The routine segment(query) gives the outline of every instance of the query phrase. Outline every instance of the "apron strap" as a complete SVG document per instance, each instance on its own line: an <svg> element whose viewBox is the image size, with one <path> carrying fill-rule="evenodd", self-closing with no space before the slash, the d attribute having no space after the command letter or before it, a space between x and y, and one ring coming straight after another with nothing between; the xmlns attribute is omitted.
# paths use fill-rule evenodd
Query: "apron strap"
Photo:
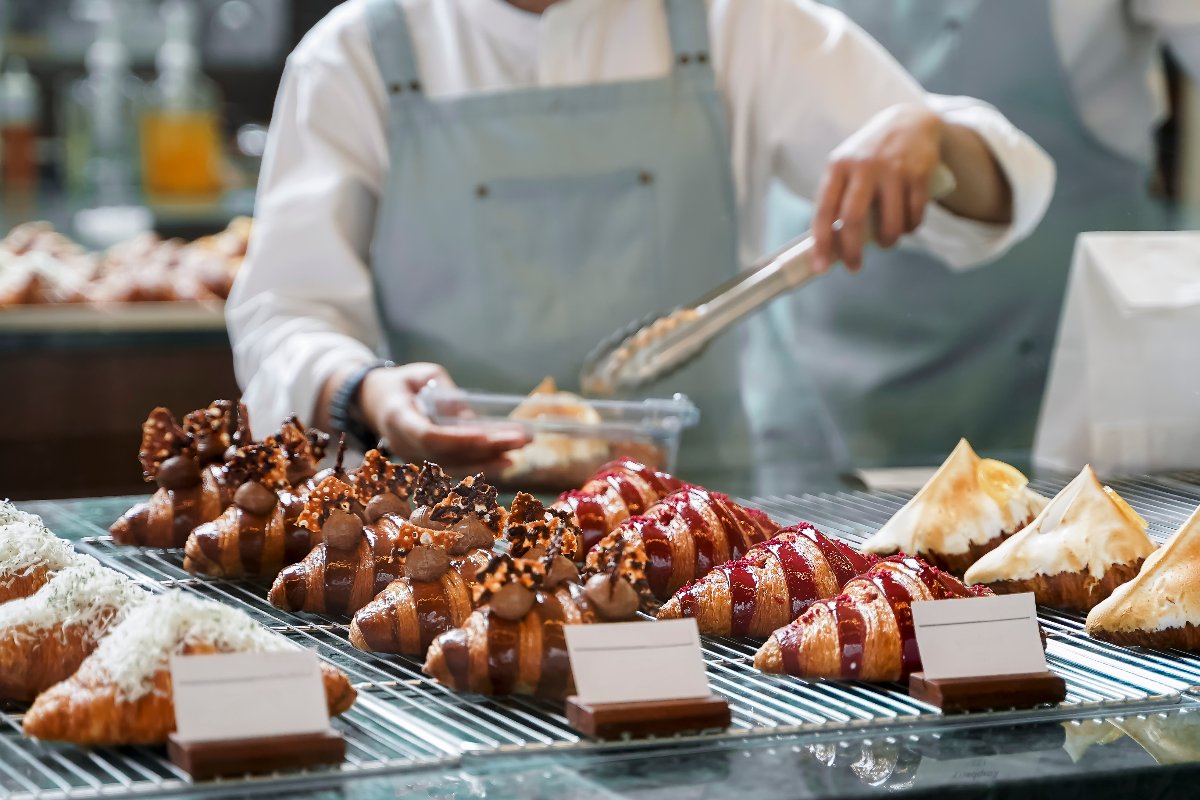
<svg viewBox="0 0 1200 800"><path fill-rule="evenodd" d="M711 71L711 54L709 40L707 5L705 0L665 0L671 45L675 58L675 68L688 67L699 67L705 71Z"/></svg>
<svg viewBox="0 0 1200 800"><path fill-rule="evenodd" d="M374 56L389 96L420 95L423 91L412 38L406 14L400 0L366 0L366 15Z"/></svg>

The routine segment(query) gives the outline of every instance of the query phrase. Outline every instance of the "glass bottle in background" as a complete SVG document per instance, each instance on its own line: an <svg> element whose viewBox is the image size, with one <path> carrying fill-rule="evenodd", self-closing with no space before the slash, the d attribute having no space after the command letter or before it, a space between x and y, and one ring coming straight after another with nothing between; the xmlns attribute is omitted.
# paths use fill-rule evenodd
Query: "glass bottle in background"
<svg viewBox="0 0 1200 800"><path fill-rule="evenodd" d="M158 77L150 89L141 121L143 183L148 194L196 197L218 193L222 187L221 173L222 157L218 119L219 93L214 83L203 74L195 41L197 22L195 6L188 0L167 0L161 5L166 39L157 56Z"/></svg>
<svg viewBox="0 0 1200 800"><path fill-rule="evenodd" d="M138 109L146 86L131 72L129 54L120 36L119 0L92 4L98 35L86 53L86 77L72 84L66 94L63 113L67 183L74 192L95 205L126 205L136 201L138 177Z"/></svg>
<svg viewBox="0 0 1200 800"><path fill-rule="evenodd" d="M6 190L29 191L36 187L38 175L37 148L37 132L40 104L40 95L37 84L21 58L12 57L8 61L6 70L0 76L0 183Z"/></svg>

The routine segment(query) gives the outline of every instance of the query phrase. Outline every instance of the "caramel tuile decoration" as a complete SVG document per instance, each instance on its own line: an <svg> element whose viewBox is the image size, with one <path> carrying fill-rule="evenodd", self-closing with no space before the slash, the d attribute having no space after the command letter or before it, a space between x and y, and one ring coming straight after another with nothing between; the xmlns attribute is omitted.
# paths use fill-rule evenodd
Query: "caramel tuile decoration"
<svg viewBox="0 0 1200 800"><path fill-rule="evenodd" d="M418 479L421 468L411 464L400 465L390 462L379 448L366 452L362 465L348 478L357 492L357 497L364 506L374 497L389 492L407 500L412 493L414 484Z"/></svg>
<svg viewBox="0 0 1200 800"><path fill-rule="evenodd" d="M514 557L503 553L492 557L486 565L476 572L476 581L472 589L476 605L486 602L494 594L506 585L515 583L523 586L531 591L537 591L542 585L547 571L541 561Z"/></svg>
<svg viewBox="0 0 1200 800"><path fill-rule="evenodd" d="M560 552L570 558L574 557L583 532L572 522L572 515L564 509L546 508L536 497L521 491L515 497L506 523L505 536L510 544L510 551L516 556L521 556L538 546L548 547L555 536L561 533Z"/></svg>
<svg viewBox="0 0 1200 800"><path fill-rule="evenodd" d="M440 466L426 460L421 467L412 485L412 494L415 507L424 506L432 508L448 496L456 483L444 473Z"/></svg>
<svg viewBox="0 0 1200 800"><path fill-rule="evenodd" d="M248 415L244 403L218 399L205 408L192 411L184 417L183 428L198 441L203 438L210 437L216 442L218 451L222 452L232 446L239 447L251 443Z"/></svg>
<svg viewBox="0 0 1200 800"><path fill-rule="evenodd" d="M463 479L446 497L431 510L430 520L450 526L472 515L479 519L488 529L498 534L504 525L505 511L498 505L498 490L485 482L482 473Z"/></svg>
<svg viewBox="0 0 1200 800"><path fill-rule="evenodd" d="M143 470L144 479L149 482L154 480L161 464L169 458L183 455L195 457L196 451L195 436L181 428L169 410L159 406L153 410L142 426L143 433L139 457Z"/></svg>
<svg viewBox="0 0 1200 800"><path fill-rule="evenodd" d="M226 473L231 483L238 484L255 481L270 489L279 490L287 485L287 462L281 450L275 445L263 443L243 446L226 462Z"/></svg>
<svg viewBox="0 0 1200 800"><path fill-rule="evenodd" d="M323 524L334 510L342 510L352 514L354 491L350 485L336 476L329 476L322 480L311 492L303 510L298 517L297 524L314 533L319 533Z"/></svg>

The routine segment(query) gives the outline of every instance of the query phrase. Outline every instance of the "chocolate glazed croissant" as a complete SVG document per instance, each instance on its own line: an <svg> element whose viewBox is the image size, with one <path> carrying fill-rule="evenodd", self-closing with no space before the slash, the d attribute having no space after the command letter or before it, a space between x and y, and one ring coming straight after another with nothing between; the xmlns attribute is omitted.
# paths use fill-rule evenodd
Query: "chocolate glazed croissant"
<svg viewBox="0 0 1200 800"><path fill-rule="evenodd" d="M514 559L504 553L492 559L475 586L482 605L459 627L442 634L430 645L423 671L442 684L454 689L492 695L526 694L561 700L575 691L563 629L565 625L634 619L639 599L625 573L600 574L592 577L586 586L556 577L553 562L548 570L548 560Z"/></svg>
<svg viewBox="0 0 1200 800"><path fill-rule="evenodd" d="M750 548L743 558L720 565L705 576L679 590L658 612L657 619L695 618L702 634L765 637L794 619L814 601L835 596L847 582L878 561L877 557L860 553L845 543L827 537L809 523L801 523L782 530L770 539Z"/></svg>
<svg viewBox="0 0 1200 800"><path fill-rule="evenodd" d="M682 481L627 457L603 466L581 489L563 493L554 505L574 515L576 525L582 530L582 545L579 551L581 558L602 538L611 532L625 519L644 513L652 504L687 485Z"/></svg>
<svg viewBox="0 0 1200 800"><path fill-rule="evenodd" d="M771 673L784 673L801 677L875 681L896 681L922 668L916 642L911 602L990 595L992 591L982 586L968 588L956 578L914 557L894 556L877 563L862 575L848 582L842 594L832 599L815 603L796 620L774 632L756 654L754 664L760 670Z"/></svg>
<svg viewBox="0 0 1200 800"><path fill-rule="evenodd" d="M240 577L248 575L275 575L284 565L298 562L320 542L317 535L287 519L279 494L287 485L286 474L287 462L278 446L264 443L241 448L227 461L226 472L240 483L232 504L217 519L198 526L189 536L185 545L184 569L194 574L225 577Z"/></svg>
<svg viewBox="0 0 1200 800"><path fill-rule="evenodd" d="M724 495L695 487L687 487L666 497L647 510L646 514L626 520L595 546L587 556L587 572L606 572L612 562L612 549L630 544L639 552L638 560L646 563L646 584L640 588L644 596L643 610L652 610L689 582L707 574L718 564L741 557L754 545L765 540L780 529L765 513L740 506Z"/></svg>
<svg viewBox="0 0 1200 800"><path fill-rule="evenodd" d="M143 425L142 445L139 454L146 480L156 482L160 488L148 501L135 505L109 528L116 544L149 547L183 547L190 532L200 524L216 519L231 502L236 488L225 476L220 461L227 447L250 442L244 407L229 401L217 401L207 408L188 414L181 428L169 410L156 407Z"/></svg>

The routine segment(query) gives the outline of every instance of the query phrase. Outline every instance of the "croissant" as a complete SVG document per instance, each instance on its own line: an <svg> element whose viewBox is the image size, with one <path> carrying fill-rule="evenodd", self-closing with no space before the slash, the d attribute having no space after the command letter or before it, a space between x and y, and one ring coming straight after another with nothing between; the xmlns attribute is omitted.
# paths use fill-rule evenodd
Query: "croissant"
<svg viewBox="0 0 1200 800"><path fill-rule="evenodd" d="M296 646L257 624L244 613L217 603L171 592L143 602L102 641L74 675L40 694L24 717L24 733L41 739L64 741L87 746L111 746L164 743L176 726L169 668L170 656L216 653L289 651ZM321 670L330 715L341 714L353 704L356 693L343 672L322 661Z"/></svg>
<svg viewBox="0 0 1200 800"><path fill-rule="evenodd" d="M361 491L331 475L314 490L300 518L300 525L321 535L324 540L301 561L283 569L276 578L268 598L273 605L284 610L349 616L363 607L401 574L406 554L417 544L437 544L451 549L464 538L483 535L490 547L501 524L495 504L496 492L477 476L466 480L427 513L441 518L453 507L466 527L458 531L452 527L437 529L415 524L399 515L387 512L368 524L357 510L363 508ZM476 500L488 506L484 521L466 512L476 506ZM421 499L429 499L423 491ZM439 519L429 522L440 525Z"/></svg>
<svg viewBox="0 0 1200 800"><path fill-rule="evenodd" d="M118 624L147 594L121 573L103 567L91 557L79 555L76 563L59 571L33 595L0 605L0 700L29 702L44 690L74 673L110 628Z"/></svg>
<svg viewBox="0 0 1200 800"><path fill-rule="evenodd" d="M444 632L462 625L475 606L475 576L488 565L492 556L490 549L476 549L455 560L445 547L419 545L408 554L405 565L406 576L390 584L367 605L356 613L350 627L350 642L360 649L418 655L425 653L434 638ZM519 555L538 553L540 557L549 557L557 571L551 576L555 581L578 580L578 572L572 559L580 532L569 522L569 515L559 509L547 509L531 495L518 493L506 518L504 536L509 544L509 552Z"/></svg>
<svg viewBox="0 0 1200 800"><path fill-rule="evenodd" d="M40 517L20 511L10 503L4 501L0 506L0 604L31 595L40 589L53 573L76 562L80 558L69 543L58 538L45 527Z"/></svg>
<svg viewBox="0 0 1200 800"><path fill-rule="evenodd" d="M191 531L200 524L216 519L232 501L236 486L227 480L220 462L229 447L249 442L250 437L245 409L242 404L222 400L186 415L182 428L167 408L156 408L143 425L142 445L139 454L146 480L156 482L159 488L149 500L135 505L109 528L116 544L149 547L183 547Z"/></svg>
<svg viewBox="0 0 1200 800"><path fill-rule="evenodd" d="M586 554L596 543L629 517L644 513L650 506L670 493L680 490L686 485L683 481L630 458L623 458L602 467L581 489L565 492L554 505L573 514L577 525L583 531L581 555Z"/></svg>
<svg viewBox="0 0 1200 800"><path fill-rule="evenodd" d="M991 595L992 591L982 586L969 588L956 578L914 557L892 556L876 564L860 576L848 582L839 596L813 605L796 620L774 632L756 653L754 663L757 668L767 673L785 673L806 678L824 678L873 681L896 681L922 668L916 642L911 607L911 602L963 597Z"/></svg>
<svg viewBox="0 0 1200 800"><path fill-rule="evenodd" d="M827 537L808 523L800 523L749 549L743 558L720 565L703 577L679 590L658 612L657 619L696 618L701 634L764 637L796 618L813 601L835 596L849 580L867 570L879 558L860 553L842 542Z"/></svg>
<svg viewBox="0 0 1200 800"><path fill-rule="evenodd" d="M665 497L647 510L646 514L629 518L591 549L587 557L587 572L605 571L611 563L611 551L625 542L631 542L639 552L638 560L646 563L646 584L641 588L644 596L643 610L651 610L689 582L707 574L718 564L741 557L754 545L765 540L781 528L761 511L741 507L725 495L690 486Z"/></svg>

